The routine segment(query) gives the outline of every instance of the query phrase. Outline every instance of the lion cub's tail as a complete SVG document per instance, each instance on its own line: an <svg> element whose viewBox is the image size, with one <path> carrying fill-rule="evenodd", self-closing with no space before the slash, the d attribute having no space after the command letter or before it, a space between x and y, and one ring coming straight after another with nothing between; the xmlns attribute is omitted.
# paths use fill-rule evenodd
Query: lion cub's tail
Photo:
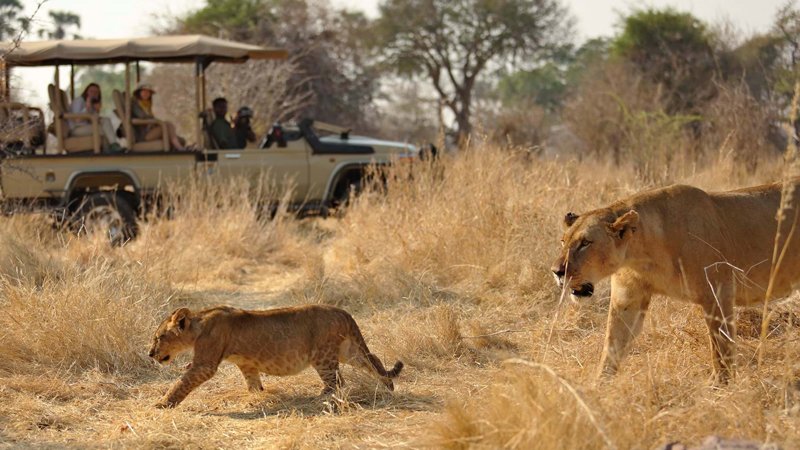
<svg viewBox="0 0 800 450"><path fill-rule="evenodd" d="M394 365L392 369L387 371L379 358L375 355L371 353L355 321L351 317L353 329L353 338L358 349L361 354L359 359L364 358L365 369L371 369L381 378L383 382L390 391L394 390L392 379L397 377L401 372L404 366L403 361L397 361Z"/></svg>

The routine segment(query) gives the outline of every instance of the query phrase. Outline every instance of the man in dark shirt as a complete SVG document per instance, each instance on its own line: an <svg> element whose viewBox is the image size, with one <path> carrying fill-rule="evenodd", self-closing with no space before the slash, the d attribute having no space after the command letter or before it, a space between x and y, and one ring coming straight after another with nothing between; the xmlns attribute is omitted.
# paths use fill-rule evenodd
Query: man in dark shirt
<svg viewBox="0 0 800 450"><path fill-rule="evenodd" d="M219 97L213 100L212 104L214 115L214 119L209 126L209 131L216 144L219 149L229 149L238 148L233 128L226 118L228 107L226 98Z"/></svg>

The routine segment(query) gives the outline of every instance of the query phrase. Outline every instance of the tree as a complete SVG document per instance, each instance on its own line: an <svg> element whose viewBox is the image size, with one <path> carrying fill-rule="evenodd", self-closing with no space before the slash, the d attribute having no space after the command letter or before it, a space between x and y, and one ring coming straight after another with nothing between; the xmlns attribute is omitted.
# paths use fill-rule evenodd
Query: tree
<svg viewBox="0 0 800 450"><path fill-rule="evenodd" d="M378 75L369 60L369 50L364 43L370 40L364 31L368 21L362 14L333 10L318 2L310 4L305 1L275 0L208 0L205 6L182 19L176 28L182 32L198 32L270 47L279 46L288 49L293 74L288 83L291 92L286 95L303 97L303 108L290 111L293 116L309 116L321 120L361 127L366 125Z"/></svg>
<svg viewBox="0 0 800 450"><path fill-rule="evenodd" d="M669 113L690 111L698 105L712 97L714 91L712 82L715 70L714 54L711 43L711 36L703 22L688 13L681 13L671 8L661 10L649 9L635 11L622 20L622 31L612 43L612 51L617 55L631 62L635 69L649 80L663 88L667 99L667 108Z"/></svg>
<svg viewBox="0 0 800 450"><path fill-rule="evenodd" d="M466 0L455 2L444 0L386 0L380 7L380 16L376 23L377 45L381 47L387 66L404 75L422 75L427 78L437 93L443 106L451 112L455 119L457 138L462 143L472 130L471 118L474 89L479 77L491 66L504 66L523 58L529 61L536 61L568 40L566 33L573 27L566 10L558 0Z"/></svg>
<svg viewBox="0 0 800 450"><path fill-rule="evenodd" d="M19 0L0 0L0 41L12 39L22 30L26 30L27 26L27 21L23 18L18 17L23 7Z"/></svg>
<svg viewBox="0 0 800 450"><path fill-rule="evenodd" d="M549 111L553 111L559 108L567 90L567 85L562 69L553 63L548 63L543 66L532 70L521 70L501 78L498 83L498 92L503 105L512 105L530 101L544 108Z"/></svg>
<svg viewBox="0 0 800 450"><path fill-rule="evenodd" d="M224 38L235 40L243 40L252 39L254 32L258 26L259 21L266 19L270 22L274 22L274 12L262 0L207 0L206 5L190 14L181 20L183 28L202 34L214 35Z"/></svg>
<svg viewBox="0 0 800 450"><path fill-rule="evenodd" d="M608 42L600 37L588 41L576 49L568 47L557 53L541 66L529 70L523 69L507 74L501 74L497 86L497 92L502 103L507 106L527 106L532 103L541 107L551 113L560 110L569 94L575 87L590 65L601 59L605 58L608 52Z"/></svg>
<svg viewBox="0 0 800 450"><path fill-rule="evenodd" d="M745 82L749 91L753 97L766 103L774 100L773 95L783 67L781 56L784 41L774 34L760 34L751 37L735 48L720 55L720 63L726 79L734 81L741 80ZM790 91L793 92L793 86L790 86Z"/></svg>
<svg viewBox="0 0 800 450"><path fill-rule="evenodd" d="M73 39L79 39L80 37L77 33L81 26L81 19L79 15L68 11L50 11L49 14L53 24L53 28L49 30L44 28L40 29L39 32L40 37L46 37L57 40L66 39L68 35L71 35ZM75 30L70 33L70 29L74 28Z"/></svg>

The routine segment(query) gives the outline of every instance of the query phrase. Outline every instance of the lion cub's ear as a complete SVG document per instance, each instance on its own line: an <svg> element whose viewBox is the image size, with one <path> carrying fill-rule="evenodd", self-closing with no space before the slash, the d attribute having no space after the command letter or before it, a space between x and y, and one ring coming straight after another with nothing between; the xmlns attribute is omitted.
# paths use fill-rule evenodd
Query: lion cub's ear
<svg viewBox="0 0 800 450"><path fill-rule="evenodd" d="M176 310L173 314L171 318L172 322L176 324L181 331L186 329L188 325L189 321L191 317L191 311L187 308L181 308Z"/></svg>
<svg viewBox="0 0 800 450"><path fill-rule="evenodd" d="M639 214L634 210L630 210L615 220L612 224L608 225L608 228L611 233L620 239L623 239L636 231L637 226L639 222Z"/></svg>
<svg viewBox="0 0 800 450"><path fill-rule="evenodd" d="M580 216L572 212L568 212L565 216L564 219L564 223L566 227L568 227L572 226L579 217Z"/></svg>

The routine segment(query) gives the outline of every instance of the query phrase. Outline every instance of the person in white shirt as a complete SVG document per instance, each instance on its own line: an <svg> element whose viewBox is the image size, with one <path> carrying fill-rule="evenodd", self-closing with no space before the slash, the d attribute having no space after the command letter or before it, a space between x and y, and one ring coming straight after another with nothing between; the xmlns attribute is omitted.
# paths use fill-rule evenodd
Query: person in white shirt
<svg viewBox="0 0 800 450"><path fill-rule="evenodd" d="M79 113L100 114L102 102L102 97L100 86L96 83L90 83L84 90L82 94L74 99L70 106L70 112L75 113ZM117 153L122 150L119 144L117 136L110 119L106 117L100 116L99 118L100 132L103 139L103 149L108 152ZM92 134L92 129L91 122L87 120L69 120L70 136L88 136Z"/></svg>

